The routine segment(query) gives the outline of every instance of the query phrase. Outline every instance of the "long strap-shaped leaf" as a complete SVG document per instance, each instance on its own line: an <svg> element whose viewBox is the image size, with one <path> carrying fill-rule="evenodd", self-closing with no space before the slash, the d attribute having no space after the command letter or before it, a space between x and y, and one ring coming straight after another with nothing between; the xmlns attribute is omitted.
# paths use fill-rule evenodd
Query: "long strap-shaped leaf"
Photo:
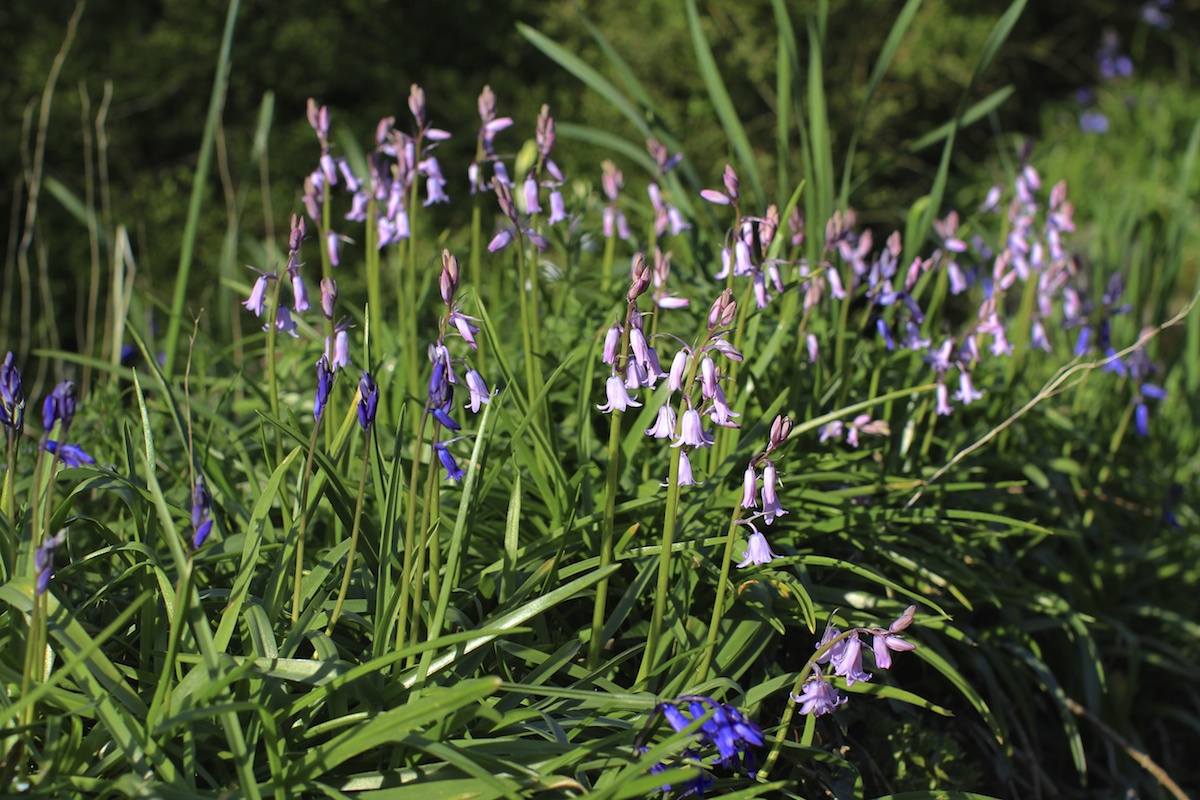
<svg viewBox="0 0 1200 800"><path fill-rule="evenodd" d="M702 28L695 0L687 0L686 9L693 47L701 77L705 84L710 100L734 151L738 155L739 173L747 178L759 204L765 204L766 196L757 164L757 159L722 78Z"/></svg>

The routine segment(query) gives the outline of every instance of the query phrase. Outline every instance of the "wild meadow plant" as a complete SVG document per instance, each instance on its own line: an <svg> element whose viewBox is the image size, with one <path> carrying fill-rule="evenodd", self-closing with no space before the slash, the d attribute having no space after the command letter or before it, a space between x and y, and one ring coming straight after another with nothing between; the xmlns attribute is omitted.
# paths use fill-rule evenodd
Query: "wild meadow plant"
<svg viewBox="0 0 1200 800"><path fill-rule="evenodd" d="M938 135L945 153L929 194L892 230L861 225L848 197L853 157L836 199L820 62L822 16L811 21L808 96L796 92L797 46L783 3L778 3L782 153L799 140L804 180L769 186L715 69L694 2L687 3L698 64L736 163L694 166L671 131L652 129L621 90L534 30L525 36L627 113L646 145L623 142L593 176L566 176L554 161L560 135L614 141L558 122L546 106L531 124L500 115L504 100L484 86L472 163L442 165L436 147L453 136L430 122L438 100L411 86L407 121L380 119L368 153L335 135L335 111L312 99L306 113L319 149L314 170L300 175L283 258L252 265L253 282L233 281L260 330L233 344L198 311L190 347L159 362L141 323L123 320L140 362L56 353L57 364L89 363L99 377L87 386L66 379L45 396L40 432L27 424L22 355L9 352L0 368L0 406L7 444L3 494L2 791L56 796L463 797L702 795L858 797L1041 793L1040 754L1068 752L1081 778L1094 774L1086 755L1114 741L1151 785L1179 788L1148 753L1100 720L1105 672L1091 599L1056 590L1032 562L1058 564L1083 539L1061 518L1029 510L1031 486L1063 506L1089 500L1045 477L1070 468L1075 423L1107 431L1116 454L1128 427L1154 438L1153 408L1171 409L1179 386L1155 349L1165 320L1131 326L1122 276L1092 268L1075 242L1076 218L1064 183L1045 180L1028 148L1006 183L981 188L970 207L947 208L944 190L955 134L979 108L966 99L1024 7L1016 1L995 26L955 121ZM437 233L429 207L470 202L471 230ZM872 93L921 3L904 8L872 78ZM606 50L634 99L650 97L612 50ZM1106 744L1085 746L1076 718L1095 719ZM1065 630L1088 668L1077 666L1046 630ZM174 313L165 340L176 343L185 318ZM697 175L719 173L721 188L701 188ZM501 144L527 127L525 146Z"/></svg>

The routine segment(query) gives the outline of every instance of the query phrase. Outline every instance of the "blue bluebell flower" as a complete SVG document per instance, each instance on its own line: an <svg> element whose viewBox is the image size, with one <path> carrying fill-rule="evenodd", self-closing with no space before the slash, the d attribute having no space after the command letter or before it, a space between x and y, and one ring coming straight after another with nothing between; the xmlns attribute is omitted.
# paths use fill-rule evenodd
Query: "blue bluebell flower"
<svg viewBox="0 0 1200 800"><path fill-rule="evenodd" d="M203 476L198 474L193 488L191 518L194 533L192 540L193 549L201 547L211 532L214 522L211 516L212 499Z"/></svg>
<svg viewBox="0 0 1200 800"><path fill-rule="evenodd" d="M375 420L379 397L378 387L369 372L364 370L361 374L360 385L360 400L358 408L358 417L361 427L365 430L370 430Z"/></svg>
<svg viewBox="0 0 1200 800"><path fill-rule="evenodd" d="M35 552L35 568L37 572L35 587L35 595L40 596L47 591L53 574L54 564L54 551L65 542L66 532L60 530L56 535L46 537Z"/></svg>
<svg viewBox="0 0 1200 800"><path fill-rule="evenodd" d="M314 402L314 418L319 420L327 403L333 385L334 374L327 356L323 354L318 361L316 366L317 376L317 385Z"/></svg>
<svg viewBox="0 0 1200 800"><path fill-rule="evenodd" d="M0 424L19 432L23 429L23 418L26 401L23 391L23 383L21 374L14 364L14 354L9 350L0 366Z"/></svg>
<svg viewBox="0 0 1200 800"><path fill-rule="evenodd" d="M69 427L73 419L76 408L76 386L73 380L64 380L58 384L44 402L42 418L44 432L49 433L57 422L61 421L64 428Z"/></svg>
<svg viewBox="0 0 1200 800"><path fill-rule="evenodd" d="M44 448L49 452L59 456L66 467L79 467L85 465L92 465L96 463L94 458L77 445L73 444L65 444L61 445L55 440L48 440Z"/></svg>

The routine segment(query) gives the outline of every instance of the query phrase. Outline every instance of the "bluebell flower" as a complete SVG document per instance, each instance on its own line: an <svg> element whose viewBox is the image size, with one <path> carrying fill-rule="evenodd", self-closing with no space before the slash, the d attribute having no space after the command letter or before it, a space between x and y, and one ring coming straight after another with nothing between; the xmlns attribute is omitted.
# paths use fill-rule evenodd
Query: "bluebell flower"
<svg viewBox="0 0 1200 800"><path fill-rule="evenodd" d="M766 537L760 532L755 529L748 540L747 549L743 554L743 560L736 565L741 569L751 565L766 565L779 556L772 551Z"/></svg>
<svg viewBox="0 0 1200 800"><path fill-rule="evenodd" d="M364 370L361 375L360 384L360 400L358 408L358 417L361 427L365 430L369 430L374 423L378 404L379 394L377 385L370 374Z"/></svg>
<svg viewBox="0 0 1200 800"><path fill-rule="evenodd" d="M65 542L66 535L65 531L60 531L53 536L46 537L35 552L35 568L37 572L35 587L35 595L40 596L47 591L53 574L54 564L54 551Z"/></svg>
<svg viewBox="0 0 1200 800"><path fill-rule="evenodd" d="M198 474L193 488L191 516L191 520L194 531L192 542L193 548L197 549L201 547L211 532L214 522L211 516L211 509L212 499L203 476Z"/></svg>
<svg viewBox="0 0 1200 800"><path fill-rule="evenodd" d="M700 726L697 732L697 749L715 748L718 752L711 762L746 774L753 779L756 770L755 761L751 748L763 745L765 740L761 728L743 715L737 708L705 696L688 695L671 702L660 703L656 708L674 731L681 732L700 720ZM685 793L702 792L712 780L705 770L689 787Z"/></svg>
<svg viewBox="0 0 1200 800"><path fill-rule="evenodd" d="M47 440L45 448L48 452L58 455L65 467L79 467L83 465L92 465L96 463L94 458L77 445L73 444L66 444L60 445L57 441Z"/></svg>
<svg viewBox="0 0 1200 800"><path fill-rule="evenodd" d="M447 479L451 479L457 482L462 480L465 474L447 448L449 442L436 442L433 447L438 456L441 463L447 472Z"/></svg>
<svg viewBox="0 0 1200 800"><path fill-rule="evenodd" d="M314 418L319 420L327 403L333 383L334 374L327 356L323 354L316 364L317 378L317 385L314 402Z"/></svg>
<svg viewBox="0 0 1200 800"><path fill-rule="evenodd" d="M795 702L800 704L799 712L803 715L811 714L818 716L833 713L838 706L846 702L847 698L839 694L834 686L826 681L818 670L815 678L805 683L800 694L791 694L790 698Z"/></svg>
<svg viewBox="0 0 1200 800"><path fill-rule="evenodd" d="M1086 133L1105 134L1109 129L1109 120L1105 114L1096 110L1086 110L1079 115L1079 125L1082 132Z"/></svg>
<svg viewBox="0 0 1200 800"><path fill-rule="evenodd" d="M59 383L52 392L44 401L42 417L44 432L49 433L53 428L56 422L61 421L64 428L69 427L73 419L76 408L76 387L74 381L66 380Z"/></svg>
<svg viewBox="0 0 1200 800"><path fill-rule="evenodd" d="M19 432L23 430L23 418L26 401L23 391L23 383L21 374L14 364L14 355L10 350L0 366L0 424Z"/></svg>

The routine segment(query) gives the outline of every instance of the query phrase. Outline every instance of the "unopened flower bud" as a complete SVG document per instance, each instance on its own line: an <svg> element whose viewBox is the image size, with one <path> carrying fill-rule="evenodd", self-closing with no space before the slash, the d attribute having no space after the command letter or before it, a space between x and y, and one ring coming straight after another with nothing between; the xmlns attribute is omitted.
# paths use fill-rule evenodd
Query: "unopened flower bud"
<svg viewBox="0 0 1200 800"><path fill-rule="evenodd" d="M789 436L793 426L792 420L787 415L778 415L774 421L771 428L767 450L768 453L773 451L782 445Z"/></svg>
<svg viewBox="0 0 1200 800"><path fill-rule="evenodd" d="M633 258L631 266L631 286L627 294L627 301L631 303L647 291L651 283L651 272L642 253L637 253Z"/></svg>
<svg viewBox="0 0 1200 800"><path fill-rule="evenodd" d="M736 303L732 291L726 288L711 307L708 316L708 329L712 331L717 329L727 327L731 324L736 313Z"/></svg>
<svg viewBox="0 0 1200 800"><path fill-rule="evenodd" d="M449 249L444 249L442 255L442 262L443 268L440 276L439 285L441 296L445 305L451 305L459 283L459 265L456 257L450 254Z"/></svg>
<svg viewBox="0 0 1200 800"><path fill-rule="evenodd" d="M425 95L424 91L415 83L410 86L410 95L408 101L408 106L414 117L419 128L425 125L426 106Z"/></svg>
<svg viewBox="0 0 1200 800"><path fill-rule="evenodd" d="M492 121L495 116L495 108L496 100L494 92L491 90L489 85L485 85L478 98L477 104L479 116L484 123Z"/></svg>
<svg viewBox="0 0 1200 800"><path fill-rule="evenodd" d="M556 138L554 118L550 115L550 108L548 104L543 104L537 119L536 130L537 151L543 158L549 155L554 146Z"/></svg>
<svg viewBox="0 0 1200 800"><path fill-rule="evenodd" d="M727 164L724 173L723 180L729 197L736 203L739 196L739 187L740 183L737 175L732 166Z"/></svg>
<svg viewBox="0 0 1200 800"><path fill-rule="evenodd" d="M302 243L307 234L307 226L304 216L299 214L293 214L290 221L291 229L289 240L289 252L294 253L299 251Z"/></svg>
<svg viewBox="0 0 1200 800"><path fill-rule="evenodd" d="M321 291L321 306L323 314L331 322L333 318L334 308L338 295L338 288L335 280L327 277L322 279L320 283Z"/></svg>

